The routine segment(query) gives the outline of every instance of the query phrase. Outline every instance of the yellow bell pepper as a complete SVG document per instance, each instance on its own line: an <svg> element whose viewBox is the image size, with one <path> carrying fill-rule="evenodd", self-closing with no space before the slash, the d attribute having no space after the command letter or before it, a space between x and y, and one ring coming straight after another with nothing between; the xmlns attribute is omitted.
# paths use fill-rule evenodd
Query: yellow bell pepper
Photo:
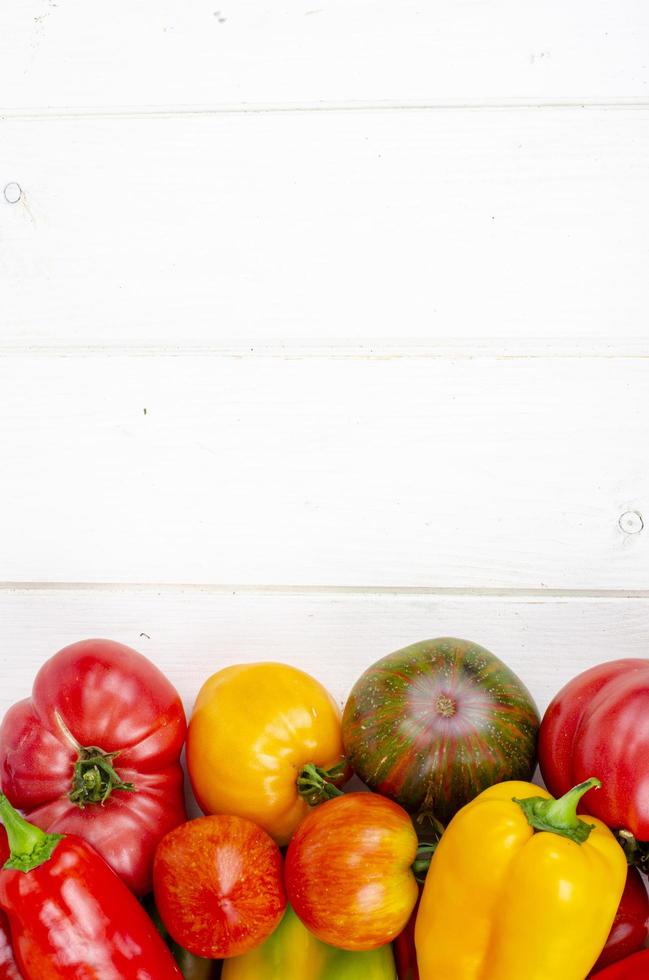
<svg viewBox="0 0 649 980"><path fill-rule="evenodd" d="M260 946L244 954L224 961L221 980L396 980L397 976L391 944L370 951L354 952L338 949L323 943L309 932L289 905L282 921L272 935Z"/></svg>
<svg viewBox="0 0 649 980"><path fill-rule="evenodd" d="M626 859L609 828L595 818L578 819L575 809L583 794L600 783L591 778L557 800L532 783L512 781L491 786L458 812L450 822L432 858L416 922L415 939L421 980L584 980L605 943L623 891L626 875Z"/></svg>

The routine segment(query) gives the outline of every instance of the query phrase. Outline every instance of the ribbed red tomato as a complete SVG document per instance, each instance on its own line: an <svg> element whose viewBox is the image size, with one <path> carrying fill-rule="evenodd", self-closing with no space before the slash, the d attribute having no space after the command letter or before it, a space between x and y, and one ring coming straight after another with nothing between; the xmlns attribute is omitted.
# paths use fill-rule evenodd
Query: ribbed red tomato
<svg viewBox="0 0 649 980"><path fill-rule="evenodd" d="M572 787L593 775L601 780L603 789L588 800L589 812L612 828L629 830L638 841L649 841L649 659L622 659L595 666L572 679L553 699L543 718L539 735L539 761L542 774L549 791L557 798Z"/></svg>
<svg viewBox="0 0 649 980"><path fill-rule="evenodd" d="M88 841L136 894L150 892L152 863L156 845L166 832L186 819L180 756L186 732L185 714L177 692L155 665L133 649L108 640L86 640L68 646L49 659L37 673L31 697L10 707L0 727L0 778L5 795L15 807L24 810L30 821L48 833L72 833Z"/></svg>

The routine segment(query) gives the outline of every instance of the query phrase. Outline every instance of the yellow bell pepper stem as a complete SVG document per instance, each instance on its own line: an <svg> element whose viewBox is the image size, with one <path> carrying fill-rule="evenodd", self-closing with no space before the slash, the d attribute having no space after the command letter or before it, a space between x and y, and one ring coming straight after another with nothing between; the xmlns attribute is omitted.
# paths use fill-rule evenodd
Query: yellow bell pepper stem
<svg viewBox="0 0 649 980"><path fill-rule="evenodd" d="M610 930L626 879L626 859L611 831L597 819L580 820L575 811L580 798L599 781L589 780L556 801L542 788L526 782L507 782L493 785L460 810L450 822L433 856L416 922L415 939L421 980L550 980L584 980L598 956Z"/></svg>
<svg viewBox="0 0 649 980"><path fill-rule="evenodd" d="M582 797L592 788L601 788L601 782L595 776L574 787L559 799L536 797L512 800L520 805L531 826L536 830L552 832L568 838L580 844L585 842L596 825L587 823L577 817L576 809Z"/></svg>

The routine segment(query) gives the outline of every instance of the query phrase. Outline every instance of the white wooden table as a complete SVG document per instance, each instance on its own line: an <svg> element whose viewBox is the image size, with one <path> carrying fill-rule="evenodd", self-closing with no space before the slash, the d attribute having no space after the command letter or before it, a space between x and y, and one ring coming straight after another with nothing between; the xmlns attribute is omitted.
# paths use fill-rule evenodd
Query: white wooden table
<svg viewBox="0 0 649 980"><path fill-rule="evenodd" d="M220 666L240 660L281 659L313 671L342 701L355 677L378 656L417 639L446 634L473 638L506 659L531 687L542 709L561 683L586 665L624 655L649 657L649 527L649 426L649 58L649 7L642 1L445 0L440 3L375 0L155 0L3 0L0 19L0 712L28 691L39 663L67 642L93 635L112 637L141 649L169 673L189 707L202 680Z"/></svg>

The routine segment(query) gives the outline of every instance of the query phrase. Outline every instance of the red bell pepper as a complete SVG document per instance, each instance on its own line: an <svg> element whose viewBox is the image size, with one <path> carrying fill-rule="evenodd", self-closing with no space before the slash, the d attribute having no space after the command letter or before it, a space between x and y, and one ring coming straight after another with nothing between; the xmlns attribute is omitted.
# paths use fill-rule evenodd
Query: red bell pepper
<svg viewBox="0 0 649 980"><path fill-rule="evenodd" d="M627 879L620 903L606 944L592 971L593 974L613 963L628 957L642 948L649 937L649 897L642 876L635 867L629 866L627 873Z"/></svg>
<svg viewBox="0 0 649 980"><path fill-rule="evenodd" d="M398 980L419 980L419 975L414 938L415 926L421 895L421 885L420 894L406 927L393 942L393 946Z"/></svg>
<svg viewBox="0 0 649 980"><path fill-rule="evenodd" d="M152 889L152 864L157 844L167 832L186 820L180 755L187 729L182 703L174 687L151 662L131 648L106 640L86 640L66 647L45 663L37 674L31 698L18 703L8 710L0 728L0 785L12 804L27 814L30 821L49 833L72 833L88 841L137 895L144 895Z"/></svg>
<svg viewBox="0 0 649 980"><path fill-rule="evenodd" d="M649 949L645 949L611 965L596 974L597 980L646 980L649 976Z"/></svg>
<svg viewBox="0 0 649 980"><path fill-rule="evenodd" d="M11 856L0 871L0 903L8 917L16 962L25 980L181 980L182 976L155 926L135 897L90 845L78 837L47 834L28 822L15 811L5 796L0 793L0 815L8 835Z"/></svg>
<svg viewBox="0 0 649 980"><path fill-rule="evenodd" d="M14 956L9 925L4 912L0 909L0 980L22 980ZM10 852L4 827L0 826L0 869L10 857Z"/></svg>
<svg viewBox="0 0 649 980"><path fill-rule="evenodd" d="M22 980L21 975L18 971L13 952L9 927L6 917L2 911L0 911L0 980Z"/></svg>

